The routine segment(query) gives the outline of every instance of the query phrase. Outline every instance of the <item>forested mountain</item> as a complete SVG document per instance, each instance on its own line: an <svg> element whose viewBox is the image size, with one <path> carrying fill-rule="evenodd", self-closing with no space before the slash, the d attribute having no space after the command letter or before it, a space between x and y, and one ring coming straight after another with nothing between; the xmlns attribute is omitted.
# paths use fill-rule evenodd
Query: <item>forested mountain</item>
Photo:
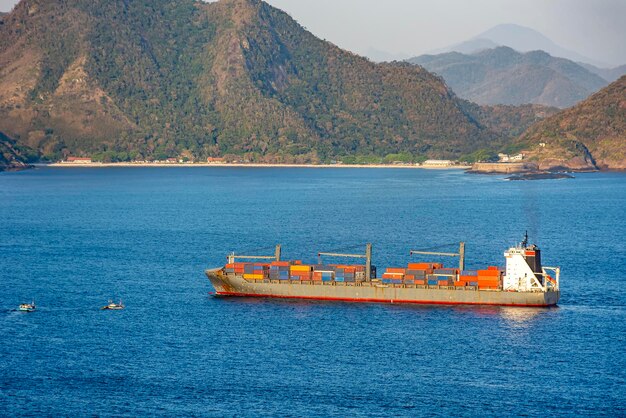
<svg viewBox="0 0 626 418"><path fill-rule="evenodd" d="M543 167L564 165L563 166L597 167L604 169L626 169L626 75L577 105L539 122L527 130L521 138L523 144L531 150L529 156L542 162Z"/></svg>
<svg viewBox="0 0 626 418"><path fill-rule="evenodd" d="M454 157L483 148L497 149L505 145L515 130L502 130L508 124L489 116L490 109L466 105L439 78L420 67L406 63L376 64L315 37L283 12L257 0L223 0L213 3L187 0L22 0L0 25L0 129L52 160L68 154L87 155L116 160L154 158L180 155L198 158L236 153L258 161L318 161L349 154L380 155L402 152L429 157ZM507 112L527 126L542 113L523 110L519 116L513 108Z"/></svg>
<svg viewBox="0 0 626 418"><path fill-rule="evenodd" d="M562 58L555 58L542 51L520 53L508 47L499 47L467 55L455 52L438 55L425 55L408 60L440 75L459 96L480 104L490 105L501 104L516 105L530 103L563 108L571 106L607 85L607 81L576 63Z"/></svg>

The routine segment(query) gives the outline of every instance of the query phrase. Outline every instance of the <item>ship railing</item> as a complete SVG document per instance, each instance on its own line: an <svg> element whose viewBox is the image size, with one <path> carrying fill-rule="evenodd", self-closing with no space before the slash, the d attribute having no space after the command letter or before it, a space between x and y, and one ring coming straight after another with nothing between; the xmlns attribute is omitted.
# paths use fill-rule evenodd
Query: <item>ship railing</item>
<svg viewBox="0 0 626 418"><path fill-rule="evenodd" d="M543 284L544 282L543 290L546 291L551 290L558 291L560 287L559 285L560 279L560 267L547 267L543 266L542 269L542 273L538 273L544 277Z"/></svg>

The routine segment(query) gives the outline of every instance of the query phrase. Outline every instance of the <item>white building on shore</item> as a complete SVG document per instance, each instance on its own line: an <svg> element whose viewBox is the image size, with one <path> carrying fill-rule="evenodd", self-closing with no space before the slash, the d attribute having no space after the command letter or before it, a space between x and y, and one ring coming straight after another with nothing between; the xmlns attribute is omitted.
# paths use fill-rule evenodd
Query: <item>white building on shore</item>
<svg viewBox="0 0 626 418"><path fill-rule="evenodd" d="M519 162L523 160L524 156L523 154L511 155L500 153L499 155L498 153L499 161L500 162Z"/></svg>
<svg viewBox="0 0 626 418"><path fill-rule="evenodd" d="M446 167L455 165L455 162L451 160L440 160L431 159L424 161L422 165L424 166L437 167Z"/></svg>

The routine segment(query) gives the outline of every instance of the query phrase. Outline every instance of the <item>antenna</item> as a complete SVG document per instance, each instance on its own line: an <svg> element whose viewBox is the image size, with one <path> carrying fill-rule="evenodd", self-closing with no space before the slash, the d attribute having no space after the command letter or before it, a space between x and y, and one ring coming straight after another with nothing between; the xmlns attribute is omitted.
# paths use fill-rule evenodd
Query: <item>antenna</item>
<svg viewBox="0 0 626 418"><path fill-rule="evenodd" d="M527 229L525 233L524 239L521 244L522 248L525 248L528 244L528 234Z"/></svg>

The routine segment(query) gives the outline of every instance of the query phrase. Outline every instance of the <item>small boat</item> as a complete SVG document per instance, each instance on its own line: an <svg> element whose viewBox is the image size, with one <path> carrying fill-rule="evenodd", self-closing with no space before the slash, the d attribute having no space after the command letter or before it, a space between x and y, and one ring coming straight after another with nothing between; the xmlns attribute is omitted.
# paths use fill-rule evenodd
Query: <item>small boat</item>
<svg viewBox="0 0 626 418"><path fill-rule="evenodd" d="M28 303L20 304L18 310L20 311L27 312L31 312L35 311L36 307L35 302L33 301L30 303Z"/></svg>
<svg viewBox="0 0 626 418"><path fill-rule="evenodd" d="M125 308L125 307L120 299L119 303L116 303L111 300L109 300L109 303L105 306L102 307L101 310L121 310Z"/></svg>

